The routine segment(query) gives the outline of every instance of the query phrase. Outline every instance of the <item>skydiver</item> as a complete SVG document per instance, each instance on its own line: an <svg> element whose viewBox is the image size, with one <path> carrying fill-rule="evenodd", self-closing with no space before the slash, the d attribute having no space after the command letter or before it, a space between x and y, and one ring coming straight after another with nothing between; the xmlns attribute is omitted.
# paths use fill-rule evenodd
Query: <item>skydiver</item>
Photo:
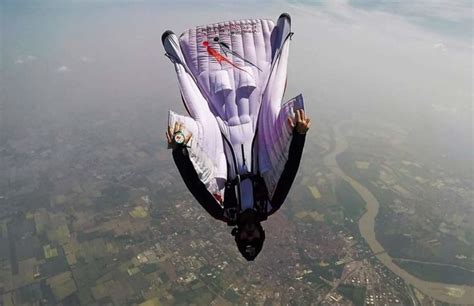
<svg viewBox="0 0 474 306"><path fill-rule="evenodd" d="M281 176L271 199L268 198L267 188L263 179L259 177L251 178L256 183L254 197L254 203L260 203L265 202L270 204L271 210L262 210L257 207L248 208L243 210L237 207L234 227L232 232L239 251L248 261L253 261L262 249L265 238L265 232L261 224L270 215L276 212L283 203L295 178L300 162L307 132L311 126L311 122L302 109L295 111L295 116L288 117L288 124L293 130L293 135L289 150L288 158ZM166 135L168 143L168 148L172 150L173 159L187 187L203 208L214 218L228 223L233 217L229 215L233 210L225 208L237 206L234 191L230 192L226 187L224 194L224 207L217 205L215 197L209 192L199 178L189 156L187 145L192 138L191 133L181 124L175 122L174 126L169 126Z"/></svg>

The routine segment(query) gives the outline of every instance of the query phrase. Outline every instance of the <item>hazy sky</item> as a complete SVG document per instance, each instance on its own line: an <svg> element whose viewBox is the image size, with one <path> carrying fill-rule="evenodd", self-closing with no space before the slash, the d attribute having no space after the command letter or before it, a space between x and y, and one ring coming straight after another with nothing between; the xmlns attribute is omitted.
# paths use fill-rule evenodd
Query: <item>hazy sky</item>
<svg viewBox="0 0 474 306"><path fill-rule="evenodd" d="M462 151L472 155L472 119L473 107L472 72L473 38L472 1L445 0L413 1L261 1L257 4L251 1L175 1L126 1L106 0L18 1L2 0L0 4L1 40L1 90L0 126L1 144L12 135L20 135L22 129L43 126L59 129L74 120L96 123L116 116L124 121L124 126L142 129L151 134L156 130L160 140L166 123L166 110L170 108L183 113L173 68L164 54L160 39L162 32L169 28L178 34L195 25L240 18L277 18L282 11L292 15L294 36L290 54L288 99L300 92L304 93L310 115L317 119L319 114L329 111L359 112L386 116L403 124L417 122L439 131L427 134L434 142L453 133L457 134ZM25 132L23 137L32 137L31 132Z"/></svg>

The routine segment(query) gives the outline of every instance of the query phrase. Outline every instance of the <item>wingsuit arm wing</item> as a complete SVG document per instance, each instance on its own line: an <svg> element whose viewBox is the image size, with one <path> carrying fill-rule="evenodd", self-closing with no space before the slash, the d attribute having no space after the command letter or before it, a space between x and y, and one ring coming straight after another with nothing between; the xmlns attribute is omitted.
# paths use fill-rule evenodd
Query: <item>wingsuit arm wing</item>
<svg viewBox="0 0 474 306"><path fill-rule="evenodd" d="M189 158L194 167L199 179L205 186L211 195L219 194L222 198L225 181L227 177L227 170L225 156L223 149L222 140L217 122L195 80L189 70L186 64L181 50L179 46L178 38L171 32L164 32L162 39L167 55L175 66L179 87L183 101L190 117L178 115L170 111L169 116L169 123L173 125L173 121L180 121L193 135L191 148L189 148Z"/></svg>
<svg viewBox="0 0 474 306"><path fill-rule="evenodd" d="M215 161L206 149L205 145L208 134L207 126L203 125L202 120L195 120L187 116L178 115L172 111L169 111L168 119L168 123L171 127L175 126L175 123L183 127L185 133L192 136L188 144L187 153L188 158L193 166L196 173L199 179L204 185L210 194L218 194L220 197L223 184L225 183L224 178L220 178L216 172ZM223 160L219 161L219 163L225 163L225 157L222 155L218 156Z"/></svg>
<svg viewBox="0 0 474 306"><path fill-rule="evenodd" d="M305 142L300 142L296 140L293 142L294 138L299 136L298 133L294 133L287 121L288 117L294 117L294 112L300 109L304 109L304 104L302 96L300 95L283 104L277 115L271 116L271 112L267 112L267 115L261 119L259 144L264 146L261 151L263 153L259 156L260 170L265 181L269 198L273 199L278 184L288 162L292 163L295 155L290 153L292 146L300 145L302 150ZM297 167L294 169L295 175L299 165L299 161L293 165ZM291 183L288 187L288 191L291 186Z"/></svg>
<svg viewBox="0 0 474 306"><path fill-rule="evenodd" d="M208 190L202 181L201 181L189 156L189 152L186 146L180 146L173 150L173 158L180 174L182 176L184 183L201 206L214 218L225 222L224 211L222 207Z"/></svg>
<svg viewBox="0 0 474 306"><path fill-rule="evenodd" d="M293 128L293 135L289 149L288 155L288 159L284 166L283 170L281 174L272 197L270 201L272 208L269 214L273 214L275 212L280 208L287 196L290 190L297 173L301 159L305 142L306 134L301 134L297 132Z"/></svg>

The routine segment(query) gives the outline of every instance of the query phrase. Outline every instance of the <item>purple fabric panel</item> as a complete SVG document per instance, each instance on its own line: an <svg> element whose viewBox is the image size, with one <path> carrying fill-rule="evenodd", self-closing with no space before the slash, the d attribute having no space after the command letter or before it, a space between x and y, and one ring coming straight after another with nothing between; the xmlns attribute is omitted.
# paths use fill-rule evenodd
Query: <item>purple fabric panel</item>
<svg viewBox="0 0 474 306"><path fill-rule="evenodd" d="M277 58L270 76L265 92L263 96L258 129L259 131L258 137L259 143L259 160L260 170L264 172L271 168L272 165L271 160L275 159L274 155L277 153L271 149L276 139L276 135L274 135L275 123L277 117L280 111L280 107L284 91L286 79L286 68L289 52L282 52L279 58ZM289 45L289 41L286 42L286 50L288 50Z"/></svg>

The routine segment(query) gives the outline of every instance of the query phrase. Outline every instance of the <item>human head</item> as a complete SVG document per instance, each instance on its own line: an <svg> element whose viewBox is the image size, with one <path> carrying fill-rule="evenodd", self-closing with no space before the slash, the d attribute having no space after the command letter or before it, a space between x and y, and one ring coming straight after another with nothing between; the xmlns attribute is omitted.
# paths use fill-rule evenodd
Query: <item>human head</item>
<svg viewBox="0 0 474 306"><path fill-rule="evenodd" d="M247 209L239 215L237 219L237 227L232 230L232 234L235 238L238 249L244 258L245 258L249 261L253 261L262 249L265 238L265 233L259 221L258 221L256 212L252 209Z"/></svg>

